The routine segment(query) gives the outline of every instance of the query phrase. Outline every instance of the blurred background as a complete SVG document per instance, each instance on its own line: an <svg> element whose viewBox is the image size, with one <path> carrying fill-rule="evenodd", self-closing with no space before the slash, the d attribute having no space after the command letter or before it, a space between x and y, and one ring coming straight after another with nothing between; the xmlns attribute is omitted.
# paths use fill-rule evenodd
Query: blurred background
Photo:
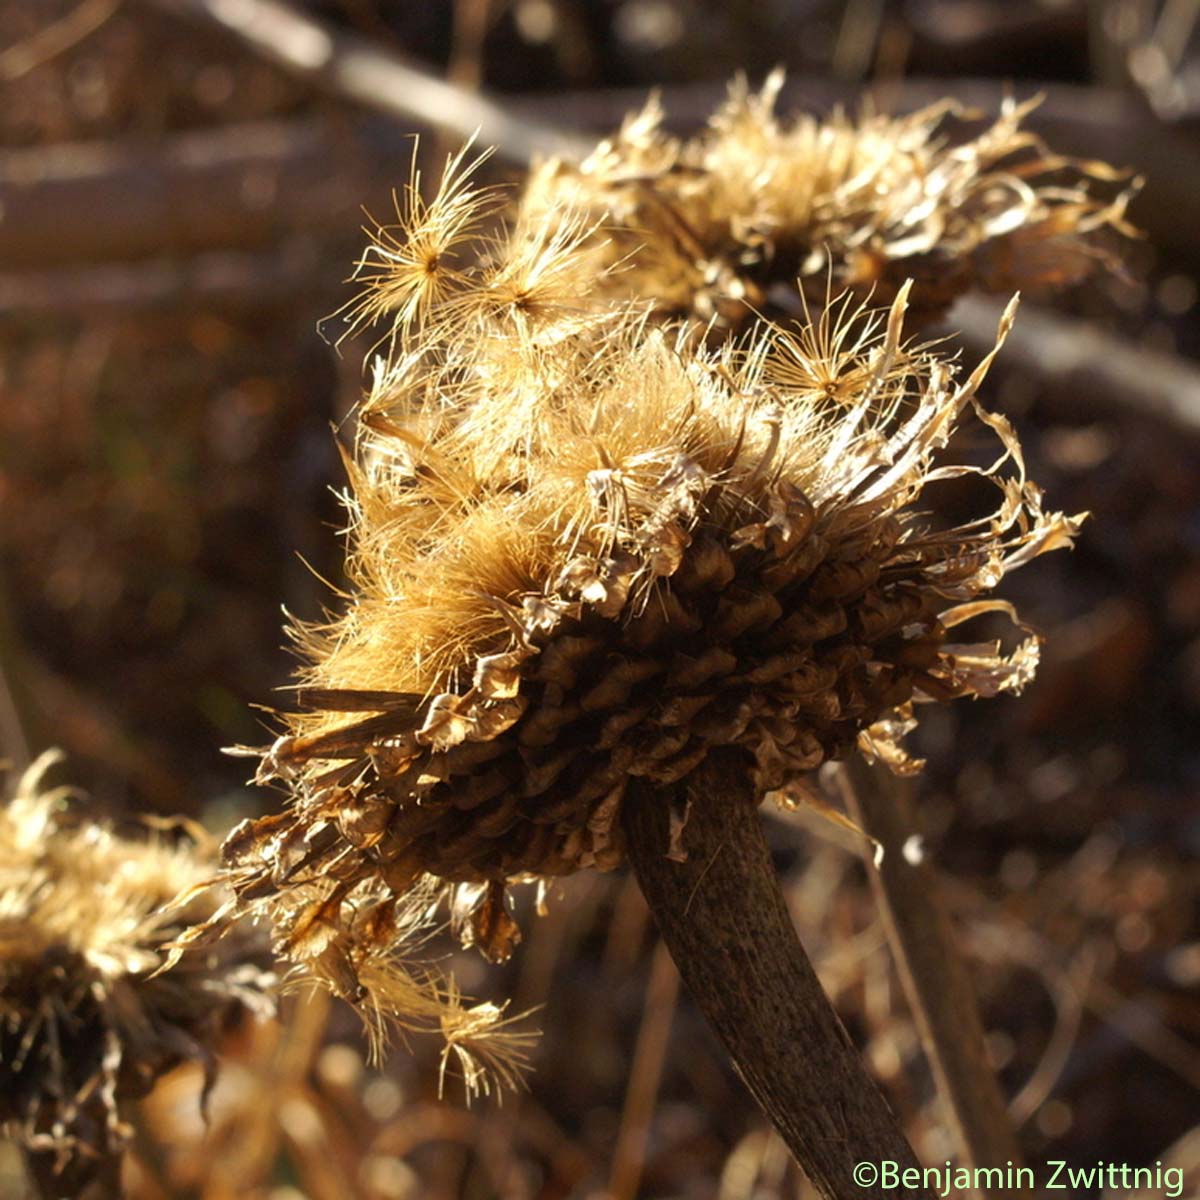
<svg viewBox="0 0 1200 1200"><path fill-rule="evenodd" d="M534 137L544 124L602 133L658 86L673 127L696 129L738 70L757 80L779 63L790 72L781 109L874 103L901 112L946 94L994 112L1005 93L1046 97L1029 122L1058 151L1130 166L1148 179L1130 214L1147 236L1127 249L1127 273L1030 306L991 377L987 398L1015 421L1052 508L1094 513L1075 552L1040 561L1004 586L1048 640L1039 679L1024 697L932 711L920 733L922 820L981 993L990 1045L1030 1159L1178 1164L1200 1195L1200 365L1200 0L426 0L293 0L290 7L216 0L0 0L0 755L17 765L51 744L69 752L62 778L88 789L99 811L129 825L141 814L188 814L218 832L274 803L220 747L268 740L268 708L295 665L283 645L281 608L308 620L335 603L340 570L338 437L360 390L369 335L334 346L366 210L384 220L409 171L415 132L432 163L462 139L433 125L412 70L488 95ZM233 1030L206 1131L198 1113L199 1069L171 1074L141 1107L128 1174L131 1197L278 1200L664 1197L771 1200L808 1194L678 984L632 879L620 874L566 880L508 967L487 970L476 956L455 963L465 989L535 1008L543 1034L527 1094L463 1108L458 1088L438 1102L436 1046L399 1047L382 1067L368 1066L354 1015L324 1000L288 1000L283 1023ZM769 833L802 939L927 1163L952 1153L855 846L825 822L769 815ZM949 315L968 364L990 346L997 306L968 300ZM496 178L520 176L517 149L494 160Z"/></svg>

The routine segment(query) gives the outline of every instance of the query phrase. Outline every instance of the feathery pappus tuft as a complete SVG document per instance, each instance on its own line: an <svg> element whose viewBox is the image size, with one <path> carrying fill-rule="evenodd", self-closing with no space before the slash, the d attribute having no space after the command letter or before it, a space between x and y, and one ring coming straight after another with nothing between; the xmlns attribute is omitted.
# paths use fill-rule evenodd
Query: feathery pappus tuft
<svg viewBox="0 0 1200 1200"><path fill-rule="evenodd" d="M518 1090L529 1064L529 1054L537 1039L536 1032L511 1028L526 1015L505 1016L505 1008L488 1002L468 1007L463 1004L456 987L450 984L442 1017L442 1031L444 1042L439 1071L439 1096L444 1094L446 1074L455 1065L461 1073L468 1098L495 1093L501 1100L505 1090Z"/></svg>
<svg viewBox="0 0 1200 1200"><path fill-rule="evenodd" d="M444 926L495 962L507 959L520 937L508 885L619 865L623 852L620 812L630 777L671 786L718 748L738 748L759 798L797 783L828 760L860 751L912 771L900 741L924 704L1019 690L1036 668L1038 640L1027 633L1008 654L997 643L958 640L957 628L983 614L1017 615L990 594L1008 570L1073 541L1081 518L1045 510L1009 423L981 406L976 393L1014 317L1007 309L994 350L963 379L955 363L903 336L910 283L882 311L839 299L812 323L763 324L741 341L708 349L683 329L650 322L646 307L587 301L616 285L598 269L593 239L561 235L558 217L485 242L480 258L414 317L398 313L364 405L349 469L349 592L344 612L293 632L309 662L286 733L261 758L259 780L280 782L289 795L282 810L238 828L224 845L225 874L240 911L264 915L299 976L322 982L380 1024L442 1031L474 1091L490 1073L512 1078L527 1050L495 1005L469 1006L422 955L429 935ZM930 484L974 474L997 488L996 509L956 527L936 527L922 511ZM991 465L956 462L946 452L952 432L970 423L998 441ZM529 282L553 280L557 301L514 310L497 301L533 262ZM686 854L686 813L674 813L672 854Z"/></svg>
<svg viewBox="0 0 1200 1200"><path fill-rule="evenodd" d="M262 968L266 946L237 927L216 946L183 954L173 970L160 975L167 957L162 944L213 912L217 900L201 888L213 878L213 863L188 846L171 846L158 839L129 840L68 810L69 791L44 787L44 775L59 756L50 751L21 777L0 816L0 1126L23 1146L32 1171L47 1193L81 1195L97 1181L115 1178L129 1131L121 1116L125 1103L147 1093L159 1075L185 1059L199 1060L212 1073L217 1036L238 1011L272 1012L268 992L274 978Z"/></svg>
<svg viewBox="0 0 1200 1200"><path fill-rule="evenodd" d="M701 135L685 140L667 134L656 98L580 164L554 159L534 170L520 204L523 218L541 219L565 205L593 217L608 240L608 263L623 266L604 281L611 293L650 298L661 315L692 317L733 328L782 299L785 312L797 281L819 302L828 284L888 303L907 279L914 280L909 299L913 322L936 319L967 291L1004 292L1070 285L1115 262L1106 245L1106 230L1132 236L1124 211L1139 183L1101 163L1057 156L1021 124L1039 101L1004 101L998 118L973 136L945 131L951 122L960 128L979 117L946 100L896 118L865 108L856 119L836 110L826 121L804 114L784 122L774 112L784 75L775 71L757 94L740 79Z"/></svg>
<svg viewBox="0 0 1200 1200"><path fill-rule="evenodd" d="M471 178L491 153L486 150L468 162L469 144L448 158L433 202L425 201L415 151L410 179L399 193L393 193L396 224L374 223L364 230L370 239L351 278L363 285L359 295L342 310L350 333L387 315L402 326L412 323L451 292L458 276L460 254L502 200L496 191L472 186Z"/></svg>

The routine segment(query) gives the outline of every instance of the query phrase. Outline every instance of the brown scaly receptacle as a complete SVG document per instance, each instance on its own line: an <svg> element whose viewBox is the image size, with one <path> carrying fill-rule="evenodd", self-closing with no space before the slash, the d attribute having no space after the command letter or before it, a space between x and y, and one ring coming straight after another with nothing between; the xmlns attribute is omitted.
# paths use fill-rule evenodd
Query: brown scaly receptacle
<svg viewBox="0 0 1200 1200"><path fill-rule="evenodd" d="M1008 423L975 400L991 356L961 382L952 363L902 337L907 285L885 312L835 304L814 326L763 327L742 344L704 350L682 332L651 326L645 307L603 304L605 243L583 219L523 220L508 235L484 236L477 224L492 198L474 193L457 158L428 204L409 186L392 239L368 260L375 279L357 314L394 313L349 460L350 590L343 614L296 633L311 663L287 734L263 757L260 778L285 782L289 805L232 833L223 852L239 909L269 916L282 955L384 1024L441 1030L477 1086L489 1064L511 1074L527 1047L496 1006L469 1007L420 955L442 899L461 938L500 961L520 935L505 902L508 884L619 864L642 819L661 821L663 854L678 861L690 852L688 806L716 778L738 794L709 797L729 829L754 829L752 803L781 788L803 793L805 777L824 762L855 750L902 763L901 737L920 703L1019 689L1035 669L1037 640L1028 636L1006 657L994 643L955 643L952 630L973 617L1012 608L986 596L1008 570L1073 539L1079 519L1044 511ZM998 508L959 528L932 529L916 508L928 483L974 473L996 483ZM937 462L954 428L973 418L1000 439L991 467Z"/></svg>
<svg viewBox="0 0 1200 1200"><path fill-rule="evenodd" d="M607 264L616 268L602 286L614 296L644 296L662 316L714 320L722 336L782 300L785 311L793 311L796 283L814 306L822 304L830 287L888 304L908 279L911 323L936 321L965 293L1059 288L1084 279L1098 263L1114 267L1108 233L1133 234L1123 215L1138 182L1105 164L1055 155L1021 123L1039 101L1006 102L994 122L968 137L980 118L949 99L897 118L865 109L856 119L838 111L825 121L806 114L784 121L773 111L784 77L776 71L758 94L739 81L701 134L683 140L664 131L662 110L654 99L579 164L555 157L533 170L519 205L529 220L550 219L567 206L603 226Z"/></svg>
<svg viewBox="0 0 1200 1200"><path fill-rule="evenodd" d="M172 972L157 974L167 957L161 944L214 912L215 899L208 893L174 905L181 892L195 892L212 879L213 863L186 846L171 847L157 839L129 840L67 811L68 792L41 786L44 773L57 757L51 752L29 768L0 812L0 1127L20 1145L41 1196L117 1197L122 1153L131 1132L123 1116L126 1104L145 1094L161 1074L184 1060L199 1060L211 1071L218 1034L242 1009L270 1013L273 976L263 968L266 947L242 928L234 931L217 946L183 954Z"/></svg>

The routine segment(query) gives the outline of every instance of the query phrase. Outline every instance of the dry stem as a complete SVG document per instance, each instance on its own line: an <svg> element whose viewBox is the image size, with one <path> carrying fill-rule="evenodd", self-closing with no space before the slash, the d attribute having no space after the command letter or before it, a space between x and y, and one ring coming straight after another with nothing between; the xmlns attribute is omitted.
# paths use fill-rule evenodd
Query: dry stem
<svg viewBox="0 0 1200 1200"><path fill-rule="evenodd" d="M839 1200L899 1196L900 1192L857 1186L853 1174L856 1163L894 1160L902 1168L918 1166L915 1155L833 1009L795 933L761 827L745 762L738 751L714 751L705 763L678 786L678 796L634 782L623 809L629 856L663 937L692 995L728 1048L738 1072L821 1194ZM684 839L686 862L669 861L669 807L672 799L690 804ZM904 1197L929 1196L925 1190L903 1190Z"/></svg>

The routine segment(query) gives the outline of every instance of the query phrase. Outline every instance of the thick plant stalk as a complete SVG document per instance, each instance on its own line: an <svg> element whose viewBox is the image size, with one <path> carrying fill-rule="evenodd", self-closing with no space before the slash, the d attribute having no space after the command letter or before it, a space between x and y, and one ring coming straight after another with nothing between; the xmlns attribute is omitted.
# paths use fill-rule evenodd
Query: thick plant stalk
<svg viewBox="0 0 1200 1200"><path fill-rule="evenodd" d="M905 783L881 769L856 760L840 765L835 778L848 814L884 849L881 860L868 871L901 981L948 1120L958 1145L960 1165L981 1168L999 1168L1021 1162L1021 1153L997 1080L987 1060L984 1031L969 973L938 895L936 873L919 853L912 853L916 829Z"/></svg>
<svg viewBox="0 0 1200 1200"><path fill-rule="evenodd" d="M717 751L672 792L637 783L622 808L629 856L663 937L690 991L731 1054L737 1071L820 1193L835 1200L930 1195L922 1189L861 1186L854 1173L856 1165L895 1162L900 1170L920 1165L831 1005L794 930L761 827L744 758L738 751ZM685 804L688 813L683 835L685 862L671 860L670 813Z"/></svg>

